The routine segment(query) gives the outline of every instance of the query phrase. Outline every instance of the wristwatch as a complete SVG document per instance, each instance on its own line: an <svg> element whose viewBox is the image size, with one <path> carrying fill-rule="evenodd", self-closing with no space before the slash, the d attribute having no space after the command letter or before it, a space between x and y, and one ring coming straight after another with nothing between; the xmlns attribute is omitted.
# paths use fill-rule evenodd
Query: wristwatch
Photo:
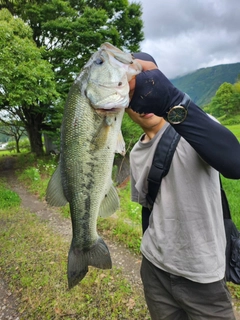
<svg viewBox="0 0 240 320"><path fill-rule="evenodd" d="M182 102L178 105L171 108L167 113L166 117L163 117L171 124L179 124L183 122L186 118L188 110L189 105L191 101L190 97L185 93L184 92L184 96Z"/></svg>

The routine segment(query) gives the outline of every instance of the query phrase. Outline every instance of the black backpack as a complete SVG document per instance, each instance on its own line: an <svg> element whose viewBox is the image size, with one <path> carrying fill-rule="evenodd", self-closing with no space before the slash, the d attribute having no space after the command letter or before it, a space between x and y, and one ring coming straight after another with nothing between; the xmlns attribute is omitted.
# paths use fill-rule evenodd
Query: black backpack
<svg viewBox="0 0 240 320"><path fill-rule="evenodd" d="M142 228L144 233L148 226L150 214L158 192L163 177L167 175L170 167L175 150L180 139L180 136L170 124L164 132L157 146L153 159L152 165L149 172L148 179L148 193L146 197L148 205L148 207L142 207ZM227 244L226 249L226 280L240 285L240 235L238 230L231 218L231 216L228 201L220 179L222 201L223 213Z"/></svg>

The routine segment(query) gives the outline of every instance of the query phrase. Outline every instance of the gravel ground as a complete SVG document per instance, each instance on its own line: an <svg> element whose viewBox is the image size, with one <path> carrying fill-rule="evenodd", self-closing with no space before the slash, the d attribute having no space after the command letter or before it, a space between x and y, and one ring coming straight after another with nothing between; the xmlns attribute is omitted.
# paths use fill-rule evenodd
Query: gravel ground
<svg viewBox="0 0 240 320"><path fill-rule="evenodd" d="M17 312L17 300L9 289L7 285L2 278L1 272L0 274L0 320L20 320L20 319Z"/></svg>

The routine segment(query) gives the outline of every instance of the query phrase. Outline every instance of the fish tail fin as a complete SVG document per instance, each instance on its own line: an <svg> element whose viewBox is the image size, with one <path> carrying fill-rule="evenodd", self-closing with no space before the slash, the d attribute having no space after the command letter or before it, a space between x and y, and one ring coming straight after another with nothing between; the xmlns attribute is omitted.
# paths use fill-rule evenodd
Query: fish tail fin
<svg viewBox="0 0 240 320"><path fill-rule="evenodd" d="M95 244L87 251L82 250L81 252L78 248L74 248L72 244L71 245L68 256L68 268L67 272L68 278L68 288L70 289L77 285L85 276L88 271L88 266L93 266L97 268L104 269L112 269L112 264L111 257L107 246L103 240L103 239L99 237Z"/></svg>

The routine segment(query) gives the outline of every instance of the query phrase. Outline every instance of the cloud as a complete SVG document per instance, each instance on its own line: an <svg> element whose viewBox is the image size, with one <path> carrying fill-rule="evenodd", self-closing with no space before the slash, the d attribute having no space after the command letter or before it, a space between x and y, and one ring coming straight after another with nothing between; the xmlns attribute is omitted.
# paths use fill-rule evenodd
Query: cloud
<svg viewBox="0 0 240 320"><path fill-rule="evenodd" d="M170 78L172 78L201 68L220 64L240 62L240 23L239 12L240 14L239 0L173 0L169 1L163 0L140 0L143 10L143 16L145 40L141 43L141 50L150 53L156 60L160 69Z"/></svg>

